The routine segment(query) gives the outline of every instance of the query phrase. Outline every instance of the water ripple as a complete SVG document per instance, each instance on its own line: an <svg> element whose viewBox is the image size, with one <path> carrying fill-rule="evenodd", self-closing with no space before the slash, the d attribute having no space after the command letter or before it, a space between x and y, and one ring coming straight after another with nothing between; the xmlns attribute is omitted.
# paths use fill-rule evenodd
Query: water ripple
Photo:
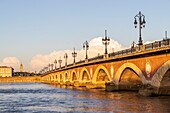
<svg viewBox="0 0 170 113"><path fill-rule="evenodd" d="M135 112L142 113L166 113L170 112L169 104L170 100L170 97L151 97L153 98L145 97L141 97L135 92L107 92L99 90L73 89L59 88L44 84L36 83L11 83L9 84L0 84L0 112L7 113L19 112L23 113L40 113L38 112L44 113L51 112L49 113L63 112L94 113L104 113L108 112L121 113L137 113Z"/></svg>

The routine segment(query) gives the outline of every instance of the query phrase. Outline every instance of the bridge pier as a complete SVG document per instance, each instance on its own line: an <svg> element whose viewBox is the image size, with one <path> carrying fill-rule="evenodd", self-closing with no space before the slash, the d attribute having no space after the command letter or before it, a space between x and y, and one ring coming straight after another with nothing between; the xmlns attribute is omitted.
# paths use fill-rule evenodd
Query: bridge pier
<svg viewBox="0 0 170 113"><path fill-rule="evenodd" d="M131 84L120 84L118 85L112 82L108 83L106 83L106 91L137 91L143 86L140 84L135 84L137 85Z"/></svg>
<svg viewBox="0 0 170 113"><path fill-rule="evenodd" d="M77 87L86 87L86 82L78 82L78 81L74 83L74 86Z"/></svg>
<svg viewBox="0 0 170 113"><path fill-rule="evenodd" d="M116 84L113 82L108 82L110 83L106 83L106 91L110 92L119 91L138 91L140 95L145 96L152 96L156 94L156 90L154 89L157 89L148 84L146 85L135 85L137 86L131 85L125 85L127 84L121 85Z"/></svg>
<svg viewBox="0 0 170 113"><path fill-rule="evenodd" d="M158 96L162 95L167 96L165 95L170 95L170 86L165 87L161 86L160 87L156 87L150 84L146 84L130 85L125 85L127 84L122 85L118 85L113 82L108 82L110 83L106 83L106 91L110 92L119 91L138 91L139 94L143 96Z"/></svg>
<svg viewBox="0 0 170 113"><path fill-rule="evenodd" d="M106 86L106 91L110 92L114 91L118 91L119 90L118 85L117 85L112 81L113 82L109 82L105 84Z"/></svg>
<svg viewBox="0 0 170 113"><path fill-rule="evenodd" d="M143 96L154 96L159 95L158 92L159 88L153 86L149 84L147 84L143 85L139 90L138 93Z"/></svg>
<svg viewBox="0 0 170 113"><path fill-rule="evenodd" d="M86 84L86 88L91 89L105 89L106 87L105 82L100 82L92 83L94 82L89 82Z"/></svg>

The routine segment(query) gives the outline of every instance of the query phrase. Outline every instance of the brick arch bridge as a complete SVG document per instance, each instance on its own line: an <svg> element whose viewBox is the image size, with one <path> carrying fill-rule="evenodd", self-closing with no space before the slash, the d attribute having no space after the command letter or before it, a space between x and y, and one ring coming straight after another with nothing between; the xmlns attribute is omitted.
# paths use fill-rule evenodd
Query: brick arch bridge
<svg viewBox="0 0 170 113"><path fill-rule="evenodd" d="M50 82L58 84L69 85L73 85L77 87L98 88L105 88L109 91L122 90L138 90L142 88L149 90L151 89L153 91L150 93L161 94L165 95L170 93L170 40L168 39L166 40L158 41L150 44L142 45L139 51L139 47L127 49L125 50L119 51L105 55L98 56L90 59L78 62L56 69L47 72L42 74L42 78L43 82Z"/></svg>

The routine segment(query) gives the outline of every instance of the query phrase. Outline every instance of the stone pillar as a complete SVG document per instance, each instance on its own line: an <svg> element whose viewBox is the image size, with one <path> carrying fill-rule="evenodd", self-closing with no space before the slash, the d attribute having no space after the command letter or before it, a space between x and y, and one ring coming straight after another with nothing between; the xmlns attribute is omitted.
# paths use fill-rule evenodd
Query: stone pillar
<svg viewBox="0 0 170 113"><path fill-rule="evenodd" d="M106 60L108 58L108 54L105 54L104 58L105 56Z"/></svg>
<svg viewBox="0 0 170 113"><path fill-rule="evenodd" d="M136 52L138 52L138 46L134 47L136 48Z"/></svg>
<svg viewBox="0 0 170 113"><path fill-rule="evenodd" d="M158 95L159 88L153 86L149 84L145 84L140 88L138 93L143 96L153 96Z"/></svg>
<svg viewBox="0 0 170 113"><path fill-rule="evenodd" d="M109 82L105 84L106 86L106 91L110 92L113 91L117 91L118 89L118 85L116 84L112 81L110 82Z"/></svg>
<svg viewBox="0 0 170 113"><path fill-rule="evenodd" d="M141 45L141 51L145 51L145 45Z"/></svg>
<svg viewBox="0 0 170 113"><path fill-rule="evenodd" d="M85 63L88 63L88 59L85 59Z"/></svg>

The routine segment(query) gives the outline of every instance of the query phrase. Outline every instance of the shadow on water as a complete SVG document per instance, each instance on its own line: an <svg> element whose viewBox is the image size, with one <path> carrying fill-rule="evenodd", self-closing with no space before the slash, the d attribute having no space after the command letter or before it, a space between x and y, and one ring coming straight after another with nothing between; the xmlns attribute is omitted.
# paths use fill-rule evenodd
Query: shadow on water
<svg viewBox="0 0 170 113"><path fill-rule="evenodd" d="M38 83L14 83L10 84L0 84L0 112L8 112L6 113L15 112L51 112L88 112L95 113L93 112L102 113L108 112L121 113L126 113L124 112L135 113L137 112L142 113L146 112L149 113L166 113L170 112L169 103L170 105L170 97L160 96L162 97L145 97L139 96L137 92L105 92L104 90L96 89L90 89L90 90L83 87L78 88L72 87L55 86L51 85L44 84Z"/></svg>

